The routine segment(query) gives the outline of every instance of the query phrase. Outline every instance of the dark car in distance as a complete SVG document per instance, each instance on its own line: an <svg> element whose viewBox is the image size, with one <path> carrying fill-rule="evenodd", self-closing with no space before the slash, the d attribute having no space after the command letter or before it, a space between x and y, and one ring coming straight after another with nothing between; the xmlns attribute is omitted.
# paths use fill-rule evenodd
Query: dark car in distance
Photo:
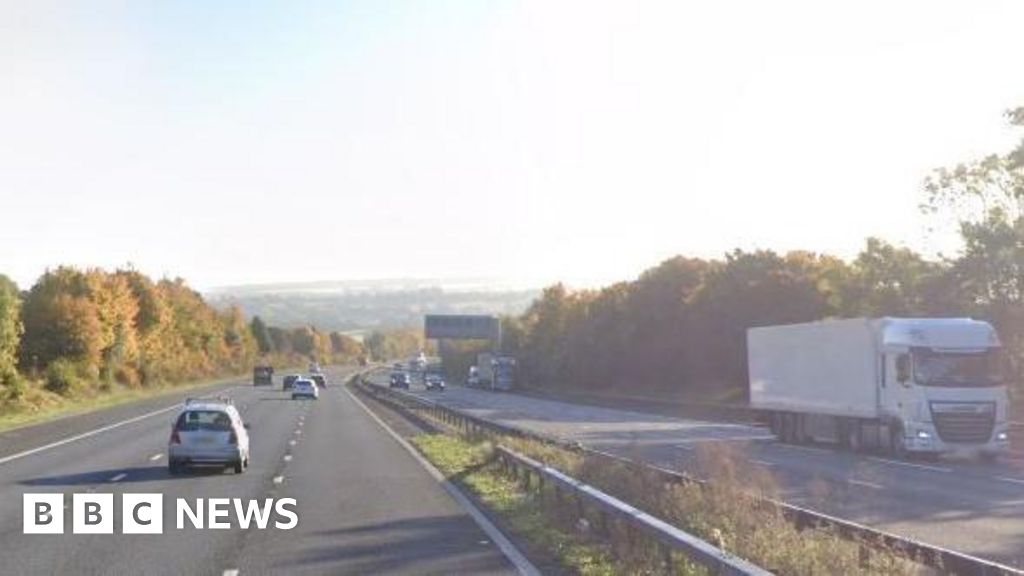
<svg viewBox="0 0 1024 576"><path fill-rule="evenodd" d="M260 365L253 368L253 386L268 385L273 385L273 373L274 371L272 367L268 365Z"/></svg>
<svg viewBox="0 0 1024 576"><path fill-rule="evenodd" d="M411 387L411 376L406 372L393 372L390 377L389 387L394 388L403 388L407 390Z"/></svg>
<svg viewBox="0 0 1024 576"><path fill-rule="evenodd" d="M289 390L293 387L296 380L297 380L303 377L298 374L289 374L284 377L283 382L283 390Z"/></svg>

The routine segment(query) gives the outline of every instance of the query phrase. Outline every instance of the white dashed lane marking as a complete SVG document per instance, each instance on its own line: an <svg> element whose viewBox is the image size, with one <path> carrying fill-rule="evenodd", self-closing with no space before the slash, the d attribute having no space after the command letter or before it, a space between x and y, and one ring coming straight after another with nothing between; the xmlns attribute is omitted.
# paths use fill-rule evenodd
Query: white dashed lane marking
<svg viewBox="0 0 1024 576"><path fill-rule="evenodd" d="M284 459L285 462L288 462L292 460L292 455L290 454L286 454L283 459Z"/></svg>
<svg viewBox="0 0 1024 576"><path fill-rule="evenodd" d="M878 484L861 480L852 479L848 480L849 485L850 484L868 488L880 490L885 488L883 486Z"/></svg>
<svg viewBox="0 0 1024 576"><path fill-rule="evenodd" d="M283 476L275 476L273 479L273 483L276 484L280 484L283 482L284 478Z"/></svg>

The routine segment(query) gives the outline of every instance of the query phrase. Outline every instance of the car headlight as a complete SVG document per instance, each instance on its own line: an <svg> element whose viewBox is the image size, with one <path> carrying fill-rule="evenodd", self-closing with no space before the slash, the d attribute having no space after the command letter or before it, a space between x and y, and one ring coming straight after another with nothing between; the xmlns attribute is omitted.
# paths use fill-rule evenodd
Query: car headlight
<svg viewBox="0 0 1024 576"><path fill-rule="evenodd" d="M931 434L929 432L922 430L918 430L915 436L919 439L926 440L931 438Z"/></svg>
<svg viewBox="0 0 1024 576"><path fill-rule="evenodd" d="M1003 431L998 433L997 432L996 439L999 441L1005 441L1009 438L1007 432Z"/></svg>

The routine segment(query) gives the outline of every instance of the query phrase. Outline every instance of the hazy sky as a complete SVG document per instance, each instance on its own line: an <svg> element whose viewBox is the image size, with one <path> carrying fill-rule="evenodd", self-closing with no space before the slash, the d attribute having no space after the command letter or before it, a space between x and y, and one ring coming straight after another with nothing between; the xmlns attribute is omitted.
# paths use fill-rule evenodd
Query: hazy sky
<svg viewBox="0 0 1024 576"><path fill-rule="evenodd" d="M0 270L26 287L45 269L60 264L114 266L130 263L147 274L181 276L200 287L253 282L390 277L498 277L532 284L563 279L579 284L627 278L675 253L715 257L732 248L808 249L852 256L870 234L921 249L955 246L952 235L925 237L920 183L931 168L1007 147L1015 135L1004 127L1003 110L1023 103L1024 2L1001 2L692 2L494 1L462 2L27 2L0 0Z"/></svg>

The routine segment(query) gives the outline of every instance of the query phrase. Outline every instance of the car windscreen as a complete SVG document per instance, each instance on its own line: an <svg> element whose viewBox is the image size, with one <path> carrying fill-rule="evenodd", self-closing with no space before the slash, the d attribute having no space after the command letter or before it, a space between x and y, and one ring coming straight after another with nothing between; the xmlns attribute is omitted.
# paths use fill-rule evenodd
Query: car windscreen
<svg viewBox="0 0 1024 576"><path fill-rule="evenodd" d="M227 413L221 411L211 410L191 410L182 413L179 417L176 426L177 430L185 432L200 431L209 431L226 432L232 430L231 419Z"/></svg>

